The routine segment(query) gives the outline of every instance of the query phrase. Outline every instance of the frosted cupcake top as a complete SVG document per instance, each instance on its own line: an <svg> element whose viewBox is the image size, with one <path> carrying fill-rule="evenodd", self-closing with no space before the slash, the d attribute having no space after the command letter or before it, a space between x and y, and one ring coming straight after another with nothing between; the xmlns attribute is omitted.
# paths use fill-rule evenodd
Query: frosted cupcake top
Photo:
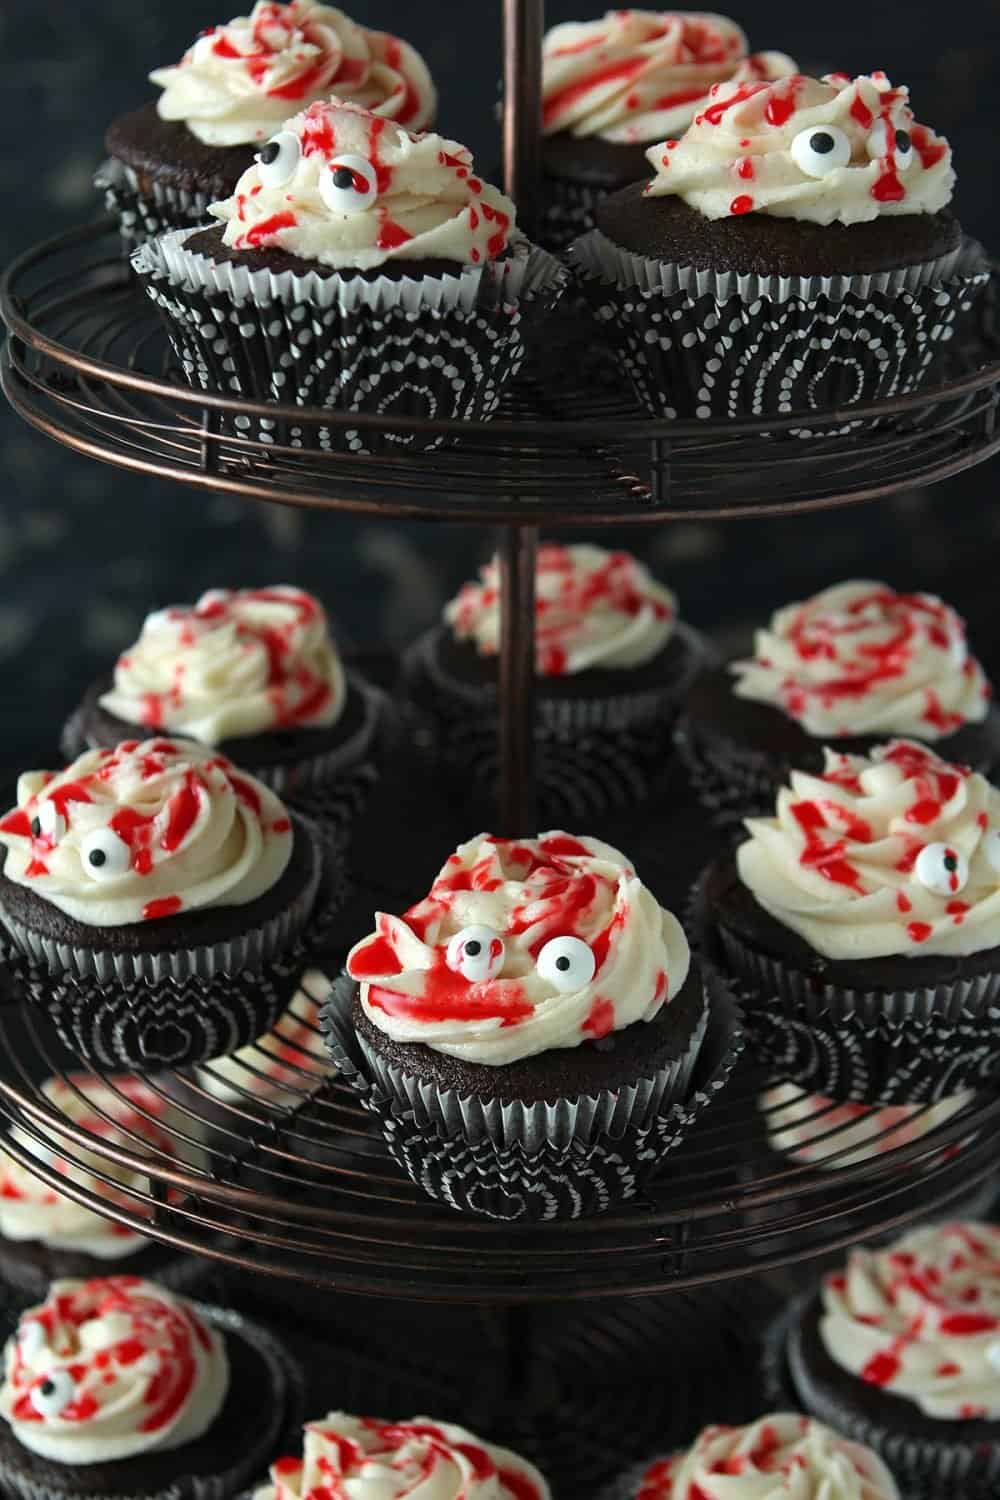
<svg viewBox="0 0 1000 1500"><path fill-rule="evenodd" d="M229 1388L229 1365L220 1334L205 1325L190 1304L151 1282L124 1276L53 1282L44 1303L24 1311L4 1353L5 1377L0 1393L0 1418L8 1422L17 1441L30 1451L61 1465L90 1465L175 1449L200 1437L219 1414Z"/></svg>
<svg viewBox="0 0 1000 1500"><path fill-rule="evenodd" d="M640 1480L636 1500L751 1500L900 1500L899 1491L888 1469L871 1449L843 1438L821 1423L793 1413L775 1413L744 1427L712 1426L705 1428L689 1451L651 1466Z"/></svg>
<svg viewBox="0 0 1000 1500"><path fill-rule="evenodd" d="M234 249L277 248L333 269L372 269L389 260L440 259L474 267L503 256L515 223L515 205L496 188L478 178L468 149L433 133L414 135L384 117L332 98L293 117L258 151L255 163L241 176L231 199L211 205L210 212L225 223L224 242Z"/></svg>
<svg viewBox="0 0 1000 1500"><path fill-rule="evenodd" d="M392 1422L335 1412L304 1427L302 1458L284 1457L271 1464L270 1483L256 1490L252 1500L330 1500L331 1494L350 1495L351 1500L463 1500L550 1500L547 1482L533 1465L509 1450L483 1442L463 1428L424 1417Z"/></svg>
<svg viewBox="0 0 1000 1500"><path fill-rule="evenodd" d="M645 663L661 651L673 633L677 609L675 595L656 581L636 557L587 544L568 546L549 544L539 547L536 571L536 671L543 676L574 674L590 669L630 669ZM444 617L457 639L470 641L481 656L495 656L499 649L501 626L500 566L495 558L481 568L479 581L466 583L444 610Z"/></svg>
<svg viewBox="0 0 1000 1500"><path fill-rule="evenodd" d="M150 1244L143 1236L58 1192L7 1154L0 1140L0 1235L13 1242L36 1242L53 1249L82 1253L100 1260L115 1261L129 1257ZM132 1075L111 1076L105 1083L88 1074L72 1074L66 1079L56 1076L45 1081L42 1094L65 1119L106 1142L140 1156L148 1150L167 1157L175 1155L169 1126L178 1114L162 1095ZM137 1200L126 1189L148 1190L148 1175L118 1162L109 1161L73 1143L71 1163L59 1152L60 1137L54 1130L50 1135L39 1125L47 1140L15 1126L11 1135L18 1145L71 1181L109 1202L137 1213ZM121 1193L102 1179L109 1176L123 1185Z"/></svg>
<svg viewBox="0 0 1000 1500"><path fill-rule="evenodd" d="M783 1083L765 1090L758 1101L765 1118L770 1147L801 1163L834 1170L873 1159L924 1137L966 1107L974 1095L966 1091L944 1098L934 1104L872 1106L806 1093L791 1083Z"/></svg>
<svg viewBox="0 0 1000 1500"><path fill-rule="evenodd" d="M478 1064L502 1065L555 1048L573 1047L654 1017L682 989L690 963L689 945L676 918L657 903L621 853L596 839L552 833L515 841L480 834L450 856L426 898L399 917L377 913L375 933L355 945L347 959L348 973L361 983L361 1002L370 1022L398 1042L421 1042L435 1050Z"/></svg>
<svg viewBox="0 0 1000 1500"><path fill-rule="evenodd" d="M319 729L334 726L343 712L347 694L346 677L321 604L311 595L288 585L267 588L207 591L195 605L173 605L147 616L138 640L117 659L112 688L99 699L103 708L128 724L187 736L206 744L282 730Z"/></svg>
<svg viewBox="0 0 1000 1500"><path fill-rule="evenodd" d="M862 1381L915 1404L925 1416L944 1421L1000 1418L1000 1228L977 1222L949 1222L915 1229L881 1250L858 1248L850 1251L845 1270L824 1277L820 1337L832 1361Z"/></svg>
<svg viewBox="0 0 1000 1500"><path fill-rule="evenodd" d="M122 926L212 907L247 905L272 888L284 873L292 854L293 826L284 805L265 785L235 770L229 761L194 744L159 739L123 742L115 749L88 750L62 772L27 772L18 779L17 807L0 820L0 843L6 850L3 877L32 891L76 921L91 926Z"/></svg>
<svg viewBox="0 0 1000 1500"><path fill-rule="evenodd" d="M164 91L157 101L157 112L163 120L180 121L206 146L227 147L263 141L292 113L334 93L414 130L423 130L434 117L438 97L425 63L413 47L399 38L360 26L338 9L310 0L289 0L289 4L258 0L251 13L202 32L177 65L159 68L149 78Z"/></svg>
<svg viewBox="0 0 1000 1500"><path fill-rule="evenodd" d="M864 735L909 735L931 741L950 735L967 723L981 723L987 716L991 691L980 664L968 649L964 620L949 606L932 594L898 593L882 582L847 581L775 612L767 627L755 633L753 658L732 663L735 696L772 705L797 721L808 734L824 739Z"/></svg>
<svg viewBox="0 0 1000 1500"><path fill-rule="evenodd" d="M649 143L683 131L707 99L709 88L723 80L768 79L796 72L794 62L783 54L770 52L748 57L748 42L741 28L728 18L710 13L630 10L608 11L602 20L558 25L547 32L543 47L543 129L546 134L564 131L578 137L594 137L621 144Z"/></svg>
<svg viewBox="0 0 1000 1500"><path fill-rule="evenodd" d="M1000 792L980 775L941 760L931 750L906 740L873 749L869 757L838 755L827 749L825 773L817 776L795 771L778 793L775 817L747 819L750 838L736 851L740 877L762 907L828 959L855 960L889 956L968 955L1000 945Z"/></svg>
<svg viewBox="0 0 1000 1500"><path fill-rule="evenodd" d="M774 82L751 80L719 84L682 139L668 140L646 152L655 174L644 191L651 196L676 195L711 220L754 212L823 224L853 224L888 215L940 212L951 200L955 181L948 142L914 120L905 86L893 88L883 72L853 79L833 73L820 80L796 75Z"/></svg>

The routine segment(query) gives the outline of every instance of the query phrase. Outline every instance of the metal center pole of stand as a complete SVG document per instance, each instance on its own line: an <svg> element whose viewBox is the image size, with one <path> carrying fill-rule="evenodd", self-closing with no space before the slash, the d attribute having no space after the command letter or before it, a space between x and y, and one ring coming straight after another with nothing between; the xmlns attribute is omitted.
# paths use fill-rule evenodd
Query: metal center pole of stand
<svg viewBox="0 0 1000 1500"><path fill-rule="evenodd" d="M499 544L502 622L499 669L500 832L510 837L535 833L534 717L535 655L535 568L538 540L538 528L510 526L502 531ZM503 0L503 63L504 67L503 160L505 190L517 206L519 227L530 236L535 230L539 205L541 129L541 54L544 25L544 0Z"/></svg>

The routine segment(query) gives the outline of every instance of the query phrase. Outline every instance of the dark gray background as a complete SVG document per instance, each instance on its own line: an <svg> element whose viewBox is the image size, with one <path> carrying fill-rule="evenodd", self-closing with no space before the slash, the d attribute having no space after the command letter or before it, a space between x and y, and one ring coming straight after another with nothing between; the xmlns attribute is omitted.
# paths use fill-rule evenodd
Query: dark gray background
<svg viewBox="0 0 1000 1500"><path fill-rule="evenodd" d="M0 722L1 770L50 761L59 722L83 686L134 634L147 609L218 585L284 581L312 587L322 594L346 642L407 641L484 555L489 538L471 528L446 529L316 516L200 494L97 465L34 434L0 409ZM1000 537L995 464L950 483L868 507L781 522L667 526L634 542L679 593L684 613L697 624L728 635L778 604L845 575L886 577L896 585L940 590L968 614L974 641L992 670L1000 669L996 576ZM107 121L152 95L144 76L154 66L176 60L200 28L229 17L238 0L166 0L0 0L0 261L97 209L90 183ZM1000 245L1000 0L952 0L952 4L755 0L736 11L756 46L781 46L809 69L884 70L911 87L917 115L952 139L960 182L957 205L966 227L993 246ZM362 22L402 32L424 52L439 84L441 130L471 145L488 171L497 153L491 110L499 67L499 0L347 1L346 9ZM595 15L581 0L551 0L549 22Z"/></svg>

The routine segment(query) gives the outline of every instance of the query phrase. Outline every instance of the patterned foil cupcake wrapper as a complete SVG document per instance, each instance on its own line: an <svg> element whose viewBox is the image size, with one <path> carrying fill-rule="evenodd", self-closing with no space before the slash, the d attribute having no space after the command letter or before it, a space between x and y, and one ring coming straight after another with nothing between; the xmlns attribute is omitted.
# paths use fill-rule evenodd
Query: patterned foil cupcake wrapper
<svg viewBox="0 0 1000 1500"><path fill-rule="evenodd" d="M1000 1490L1000 1441L974 1444L949 1441L948 1422L942 1421L942 1438L938 1441L896 1432L868 1419L861 1411L837 1399L813 1380L799 1351L796 1333L805 1303L800 1301L772 1326L765 1338L762 1372L768 1396L782 1396L785 1408L801 1409L848 1438L872 1448L889 1467L908 1500L995 1500ZM859 1380L859 1400L863 1400L864 1386Z"/></svg>
<svg viewBox="0 0 1000 1500"><path fill-rule="evenodd" d="M593 228L595 207L614 189L602 188L590 184L557 177L545 176L543 183L543 203L539 228L539 242L553 253L562 254L580 237Z"/></svg>
<svg viewBox="0 0 1000 1500"><path fill-rule="evenodd" d="M137 173L130 166L112 157L102 163L94 176L94 186L103 196L106 210L117 218L125 252L166 231L209 225L214 222L208 211L213 195L187 190L153 180L149 192L142 191Z"/></svg>
<svg viewBox="0 0 1000 1500"><path fill-rule="evenodd" d="M773 811L776 783L750 755L735 754L724 759L699 739L686 715L682 715L674 729L674 744L699 801L709 814L714 825L725 831L740 828L746 816L767 816Z"/></svg>
<svg viewBox="0 0 1000 1500"><path fill-rule="evenodd" d="M701 271L628 253L596 230L575 243L569 255L596 319L642 406L653 415L704 419L778 415L825 410L908 393L930 378L942 348L965 322L990 278L980 246L969 240L950 256L881 275L822 278L759 277ZM858 429L858 422L795 428L781 436L826 437Z"/></svg>
<svg viewBox="0 0 1000 1500"><path fill-rule="evenodd" d="M993 1087L1000 1072L1000 973L906 991L867 991L837 987L755 951L729 930L712 929L703 876L696 884L689 902L687 931L707 968L717 965L738 984L752 1046L775 1079L792 1081L807 1090L835 1099L878 1105L935 1102L963 1090Z"/></svg>
<svg viewBox="0 0 1000 1500"><path fill-rule="evenodd" d="M707 1023L683 1061L615 1094L569 1099L549 1107L464 1098L422 1083L389 1064L376 1070L350 1019L355 986L346 976L337 982L320 1021L340 1077L358 1092L364 1104L379 1120L391 1156L428 1195L456 1209L506 1221L546 1221L598 1213L636 1195L659 1164L683 1138L693 1122L727 1082L744 1047L738 1008L720 976L713 973L706 981ZM615 1130L614 1136L600 1131L602 1121Z"/></svg>
<svg viewBox="0 0 1000 1500"><path fill-rule="evenodd" d="M182 230L139 247L131 262L164 319L186 378L194 388L271 402L393 417L484 420L495 414L504 385L519 372L524 357L526 332L560 297L568 278L559 261L522 238L511 241L511 258L440 277L376 279L251 271L235 262L216 262L184 248L190 232ZM226 431L262 443L362 453L423 449L441 442L420 435L280 422L272 417L226 417Z"/></svg>
<svg viewBox="0 0 1000 1500"><path fill-rule="evenodd" d="M195 1303L195 1310L205 1322L231 1338L245 1340L264 1364L274 1393L273 1407L265 1424L245 1433L239 1456L211 1475L192 1475L163 1489L129 1487L128 1491L103 1488L89 1495L78 1482L83 1471L79 1466L72 1470L73 1483L62 1490L53 1484L51 1474L44 1480L33 1478L10 1464L3 1465L0 1476L6 1494L21 1500L228 1500L258 1479L276 1450L297 1452L301 1445L301 1428L304 1417L304 1375L284 1346L260 1325L227 1308Z"/></svg>
<svg viewBox="0 0 1000 1500"><path fill-rule="evenodd" d="M123 955L42 942L5 916L2 962L6 981L16 991L45 1010L65 1046L75 1054L103 1067L147 1070L183 1066L233 1052L271 1029L294 995L304 969L327 945L331 923L347 891L342 858L311 828L310 837L319 855L312 880L288 907L289 923L279 918L248 935L245 942L161 954ZM275 934L289 932L284 948L264 957ZM242 962L229 964L229 954L238 953Z"/></svg>

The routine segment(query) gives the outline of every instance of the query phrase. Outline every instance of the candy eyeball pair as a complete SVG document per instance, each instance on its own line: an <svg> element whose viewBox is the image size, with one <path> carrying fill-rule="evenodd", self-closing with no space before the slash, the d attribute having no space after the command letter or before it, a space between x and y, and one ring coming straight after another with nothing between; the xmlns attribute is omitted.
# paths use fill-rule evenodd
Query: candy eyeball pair
<svg viewBox="0 0 1000 1500"><path fill-rule="evenodd" d="M446 962L449 968L460 974L471 983L480 983L496 977L504 966L505 948L502 938L491 928L477 925L464 928L452 937L446 951ZM536 972L560 993L569 993L588 985L596 970L596 959L589 945L574 936L566 935L549 940L540 950L536 963Z"/></svg>
<svg viewBox="0 0 1000 1500"><path fill-rule="evenodd" d="M325 205L332 213L350 215L363 212L373 204L378 196L377 173L372 163L362 156L344 152L322 165L319 178L319 193ZM295 174L301 159L301 142L293 132L279 131L256 154L259 178L265 187L274 188L284 187Z"/></svg>
<svg viewBox="0 0 1000 1500"><path fill-rule="evenodd" d="M960 851L940 842L926 844L918 855L914 865L914 874L918 882L933 894L944 896L955 896L967 885L970 873L968 859ZM987 832L982 844L982 850L987 863L992 872L1000 876L1000 828Z"/></svg>
<svg viewBox="0 0 1000 1500"><path fill-rule="evenodd" d="M821 178L850 164L852 157L852 148L849 138L843 130L834 125L813 126L799 132L791 143L790 154L801 170L810 177ZM890 159L898 170L904 171L911 166L915 155L911 136L905 129L894 129L884 120L878 120L865 142L870 159Z"/></svg>
<svg viewBox="0 0 1000 1500"><path fill-rule="evenodd" d="M126 873L131 868L132 858L130 848L109 825L93 830L83 838L80 848L80 858L83 872L98 882L111 881ZM67 832L67 818L52 799L42 799L30 824L32 839L43 843L46 851L55 848Z"/></svg>

